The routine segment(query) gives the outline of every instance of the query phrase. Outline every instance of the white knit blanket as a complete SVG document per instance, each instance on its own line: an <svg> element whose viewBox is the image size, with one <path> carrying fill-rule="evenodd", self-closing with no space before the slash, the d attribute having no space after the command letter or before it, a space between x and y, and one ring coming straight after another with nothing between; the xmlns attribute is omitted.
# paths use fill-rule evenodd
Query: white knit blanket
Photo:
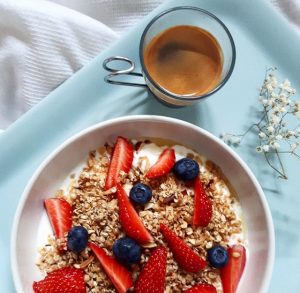
<svg viewBox="0 0 300 293"><path fill-rule="evenodd" d="M0 83L0 130L6 128L27 111L41 100L58 85L106 48L127 30L160 4L164 0L54 0L50 1L36 0L0 0L0 70L1 74ZM300 30L300 0L269 0L287 17L292 24Z"/></svg>

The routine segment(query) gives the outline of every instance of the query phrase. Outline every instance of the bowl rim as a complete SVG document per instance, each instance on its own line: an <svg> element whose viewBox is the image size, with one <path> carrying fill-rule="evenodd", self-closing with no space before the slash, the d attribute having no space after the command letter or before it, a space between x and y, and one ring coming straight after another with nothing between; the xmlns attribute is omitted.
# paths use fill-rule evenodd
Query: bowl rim
<svg viewBox="0 0 300 293"><path fill-rule="evenodd" d="M200 127L180 119L154 115L132 115L128 116L124 116L107 120L88 127L71 136L63 142L51 152L45 158L33 174L27 184L21 196L15 213L11 232L10 243L10 260L14 286L17 292L23 292L19 271L17 268L17 256L16 249L17 233L23 209L29 193L40 174L44 169L58 153L81 137L100 128L105 127L109 125L118 124L122 122L137 122L141 121L160 122L175 124L190 128L195 131L207 136L216 143L220 145L238 162L245 171L254 185L258 193L259 198L265 214L268 231L269 244L268 251L268 255L265 273L261 288L262 292L267 292L270 284L275 258L275 235L273 221L270 209L263 191L259 183L251 170L236 152L235 152L221 140L211 133Z"/></svg>

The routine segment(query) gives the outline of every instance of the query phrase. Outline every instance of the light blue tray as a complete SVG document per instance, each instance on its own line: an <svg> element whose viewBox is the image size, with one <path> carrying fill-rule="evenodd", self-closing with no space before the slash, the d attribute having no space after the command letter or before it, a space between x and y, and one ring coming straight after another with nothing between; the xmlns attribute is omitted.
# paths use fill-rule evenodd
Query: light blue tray
<svg viewBox="0 0 300 293"><path fill-rule="evenodd" d="M271 66L278 66L281 77L288 77L300 93L299 77L300 71L300 38L266 1L203 0L174 0L165 3L154 11L141 23L123 38L95 59L49 95L46 99L16 122L0 136L0 193L1 197L0 218L1 227L0 234L0 292L7 293L14 292L9 261L10 232L14 214L18 201L27 182L37 167L47 155L67 138L80 130L98 122L119 116L137 114L152 114L176 117L198 125L216 135L224 131L241 132L249 125L254 117L253 107L257 106L258 87L261 85L266 69ZM103 82L104 72L101 65L104 58L113 55L121 55L130 57L138 62L138 46L141 33L147 22L155 15L167 8L180 5L188 5L197 6L208 10L220 17L228 27L232 34L236 44L237 60L233 74L228 83L216 94L195 106L177 109L171 109L159 103L145 91L135 88L110 85ZM271 172L252 146L256 142L248 140L245 145L237 150L256 175L264 189L273 214L276 232L276 262L270 292L300 292L300 241L299 232L300 182L299 177L300 163L287 158L289 181L281 181ZM32 233L29 225L27 233Z"/></svg>

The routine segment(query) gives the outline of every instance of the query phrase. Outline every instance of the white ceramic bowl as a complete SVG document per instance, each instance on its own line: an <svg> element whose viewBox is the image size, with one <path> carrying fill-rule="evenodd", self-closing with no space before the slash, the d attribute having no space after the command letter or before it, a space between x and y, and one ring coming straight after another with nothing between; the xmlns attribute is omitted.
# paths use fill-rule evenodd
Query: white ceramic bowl
<svg viewBox="0 0 300 293"><path fill-rule="evenodd" d="M16 212L12 234L11 245L11 257L13 277L17 292L32 292L32 284L34 280L39 280L41 276L35 265L38 245L42 243L41 238L45 241L50 230L43 204L44 199L53 195L74 168L80 164L86 157L89 151L97 148L107 142L114 142L116 137L120 135L130 138L147 137L158 137L172 140L185 145L197 151L220 166L226 176L236 190L240 200L247 228L248 246L246 267L238 289L238 293L258 293L267 292L273 267L275 246L273 225L271 215L263 192L259 184L250 170L242 160L227 146L221 141L205 130L183 121L159 116L128 116L100 123L85 130L69 139L47 157L35 173L25 189Z"/></svg>

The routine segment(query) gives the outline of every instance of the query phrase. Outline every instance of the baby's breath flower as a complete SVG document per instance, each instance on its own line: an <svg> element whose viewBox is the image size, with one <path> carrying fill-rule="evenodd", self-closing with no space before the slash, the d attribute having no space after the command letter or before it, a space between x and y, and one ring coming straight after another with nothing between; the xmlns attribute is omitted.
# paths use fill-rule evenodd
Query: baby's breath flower
<svg viewBox="0 0 300 293"><path fill-rule="evenodd" d="M287 98L284 94L280 94L278 97L278 101L282 104L280 105L287 106L290 104L290 101L291 103L290 99Z"/></svg>
<svg viewBox="0 0 300 293"><path fill-rule="evenodd" d="M296 101L294 104L294 109L293 109L295 113L296 113L300 112L300 101Z"/></svg>
<svg viewBox="0 0 300 293"><path fill-rule="evenodd" d="M271 75L270 78L271 84L274 89L277 85L277 79L275 75Z"/></svg>
<svg viewBox="0 0 300 293"><path fill-rule="evenodd" d="M231 145L235 145L236 146L240 144L241 140L242 139L238 136L230 134L223 132L222 132L219 137L226 143Z"/></svg>
<svg viewBox="0 0 300 293"><path fill-rule="evenodd" d="M262 149L264 152L268 152L270 148L269 145L264 145L263 144Z"/></svg>
<svg viewBox="0 0 300 293"><path fill-rule="evenodd" d="M275 91L274 91L270 93L270 97L273 98L278 99L279 96L277 92Z"/></svg>
<svg viewBox="0 0 300 293"><path fill-rule="evenodd" d="M298 145L296 143L292 143L290 146L290 150L291 152L295 151Z"/></svg>
<svg viewBox="0 0 300 293"><path fill-rule="evenodd" d="M289 138L293 137L295 134L295 132L291 130L288 130L286 133L286 137Z"/></svg>
<svg viewBox="0 0 300 293"><path fill-rule="evenodd" d="M256 149L257 152L260 153L263 151L261 146L257 146Z"/></svg>
<svg viewBox="0 0 300 293"><path fill-rule="evenodd" d="M270 118L271 122L275 125L276 125L280 122L280 118L278 116L274 114L272 114ZM272 131L273 130L270 131L271 133L275 130Z"/></svg>
<svg viewBox="0 0 300 293"><path fill-rule="evenodd" d="M273 87L271 83L267 83L266 85L266 89L270 92L273 90Z"/></svg>
<svg viewBox="0 0 300 293"><path fill-rule="evenodd" d="M222 133L221 138L226 142L232 145L238 145L245 136L252 130L257 130L258 138L260 142L256 149L257 153L263 153L269 166L278 173L280 178L287 179L287 178L281 158L281 153L289 153L299 159L300 159L300 154L296 153L297 149L300 144L300 129L299 125L289 128L288 125L293 125L289 118L295 116L300 120L300 100L296 101L293 98L296 92L291 86L291 82L287 79L280 83L278 82L274 73L276 69L272 68L268 70L268 71L260 90L259 98L258 99L262 108L261 111L261 118L258 123L253 124L242 135L226 134ZM276 153L275 159L279 159L277 163L268 158Z"/></svg>
<svg viewBox="0 0 300 293"><path fill-rule="evenodd" d="M269 99L267 104L271 107L274 107L276 102L274 98L271 98Z"/></svg>
<svg viewBox="0 0 300 293"><path fill-rule="evenodd" d="M220 138L223 139L225 138L226 134L227 133L223 132L220 134Z"/></svg>
<svg viewBox="0 0 300 293"><path fill-rule="evenodd" d="M237 145L240 144L241 140L239 137L235 137L231 139L231 141L232 143Z"/></svg>
<svg viewBox="0 0 300 293"><path fill-rule="evenodd" d="M290 92L294 89L292 87L291 89L291 84L289 80L287 79L286 79L282 82L284 83L279 84L279 88L283 90L284 91Z"/></svg>
<svg viewBox="0 0 300 293"><path fill-rule="evenodd" d="M275 129L274 128L274 127L270 125L267 127L267 131L270 133L273 133Z"/></svg>
<svg viewBox="0 0 300 293"><path fill-rule="evenodd" d="M284 113L287 112L286 108L284 107L280 107L279 110L280 113Z"/></svg>
<svg viewBox="0 0 300 293"><path fill-rule="evenodd" d="M274 141L273 140L270 144L270 147L274 149L274 150L278 150L280 148L280 144L278 142Z"/></svg>

